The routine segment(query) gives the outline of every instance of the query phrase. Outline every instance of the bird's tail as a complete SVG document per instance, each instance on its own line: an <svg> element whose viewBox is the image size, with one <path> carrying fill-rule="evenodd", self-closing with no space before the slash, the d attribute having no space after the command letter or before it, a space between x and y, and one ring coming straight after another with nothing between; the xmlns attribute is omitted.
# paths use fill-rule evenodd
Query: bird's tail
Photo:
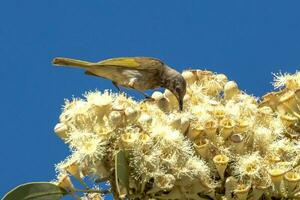
<svg viewBox="0 0 300 200"><path fill-rule="evenodd" d="M91 67L94 63L89 62L85 61L78 60L74 59L58 57L53 59L52 63L57 66L71 66L83 68L87 68Z"/></svg>

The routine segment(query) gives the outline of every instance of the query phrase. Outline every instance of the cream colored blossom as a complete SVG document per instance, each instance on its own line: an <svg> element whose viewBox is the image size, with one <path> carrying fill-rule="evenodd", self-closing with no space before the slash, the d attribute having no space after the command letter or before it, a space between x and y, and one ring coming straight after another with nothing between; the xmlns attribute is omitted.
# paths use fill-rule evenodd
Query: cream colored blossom
<svg viewBox="0 0 300 200"><path fill-rule="evenodd" d="M259 153L260 152L253 152L255 153L245 155L238 157L236 162L235 169L235 173L239 176L243 178L245 177L258 178L262 178L261 175L261 170L265 168L266 167L263 159Z"/></svg>
<svg viewBox="0 0 300 200"><path fill-rule="evenodd" d="M116 165L115 157L120 150L125 150L125 162L121 163L124 168L129 170L129 183L128 194L144 199L199 199L206 195L213 199L230 199L232 194L238 199L259 199L265 192L271 198L286 197L286 194L292 195L292 189L296 188L295 184L288 187L281 185L288 180L292 172L298 176L300 163L299 120L300 99L299 95L300 87L300 71L293 74L276 74L273 83L275 89L283 89L272 93L272 101L265 96L262 103L259 99L242 91L234 81L228 79L225 75L201 70L189 70L182 73L188 84L186 95L184 99L184 111L179 112L177 98L169 91L152 93L153 101L138 101L122 93L117 94L107 90L103 92L96 91L86 93L82 99L76 98L65 102L62 113L56 126L55 131L71 149L71 155L62 162L56 165L56 171L68 182L70 189L69 174L81 180L85 176L117 179L113 175ZM234 179L231 191L224 192L225 185ZM102 199L101 195L89 198ZM281 101L289 97L289 103Z"/></svg>

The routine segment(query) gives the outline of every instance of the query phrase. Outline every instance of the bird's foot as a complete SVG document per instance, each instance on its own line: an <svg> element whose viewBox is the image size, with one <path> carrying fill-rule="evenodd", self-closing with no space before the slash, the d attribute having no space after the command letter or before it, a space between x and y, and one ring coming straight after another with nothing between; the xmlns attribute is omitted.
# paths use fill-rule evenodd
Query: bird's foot
<svg viewBox="0 0 300 200"><path fill-rule="evenodd" d="M145 96L145 99L141 102L154 102L155 100L155 99L149 96Z"/></svg>

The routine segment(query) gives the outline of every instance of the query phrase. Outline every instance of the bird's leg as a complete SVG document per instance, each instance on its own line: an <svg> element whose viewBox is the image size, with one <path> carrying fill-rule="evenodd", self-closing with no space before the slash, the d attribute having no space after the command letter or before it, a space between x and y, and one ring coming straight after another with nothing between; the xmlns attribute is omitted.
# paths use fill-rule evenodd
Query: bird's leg
<svg viewBox="0 0 300 200"><path fill-rule="evenodd" d="M118 92L121 93L121 89L120 88L116 82L112 81L113 85L117 88Z"/></svg>
<svg viewBox="0 0 300 200"><path fill-rule="evenodd" d="M138 90L136 88L136 90L144 95L145 99L143 100L144 102L147 101L154 101L155 99L143 92L144 91Z"/></svg>
<svg viewBox="0 0 300 200"><path fill-rule="evenodd" d="M145 99L152 100L150 99L154 99L152 97L140 90L136 90L138 91L144 95Z"/></svg>

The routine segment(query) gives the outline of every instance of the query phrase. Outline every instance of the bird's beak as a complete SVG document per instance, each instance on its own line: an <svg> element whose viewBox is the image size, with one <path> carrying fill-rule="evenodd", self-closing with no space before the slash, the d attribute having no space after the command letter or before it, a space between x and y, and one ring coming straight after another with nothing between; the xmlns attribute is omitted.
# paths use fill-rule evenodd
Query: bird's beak
<svg viewBox="0 0 300 200"><path fill-rule="evenodd" d="M183 109L183 99L179 99L179 110L182 111Z"/></svg>

